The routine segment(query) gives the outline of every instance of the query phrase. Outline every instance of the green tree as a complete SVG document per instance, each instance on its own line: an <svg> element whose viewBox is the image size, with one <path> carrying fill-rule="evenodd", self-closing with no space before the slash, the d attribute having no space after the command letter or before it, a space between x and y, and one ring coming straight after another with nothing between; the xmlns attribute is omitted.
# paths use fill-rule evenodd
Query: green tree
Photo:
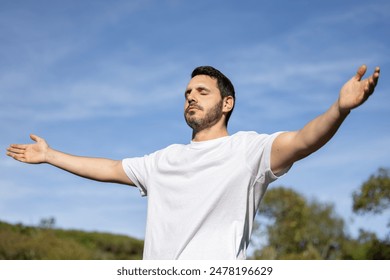
<svg viewBox="0 0 390 280"><path fill-rule="evenodd" d="M363 183L358 191L353 193L353 211L357 214L366 214L370 213L375 214L381 214L390 208L390 169L379 168L376 174L371 175L368 180ZM364 244L366 248L364 259L390 259L390 233L382 240L378 238L374 233L369 233L365 232ZM387 225L390 228L390 219Z"/></svg>
<svg viewBox="0 0 390 280"><path fill-rule="evenodd" d="M362 184L359 190L353 194L353 211L358 214L364 214L369 213L380 214L385 210L390 208L390 169L379 168L376 174L370 176L368 180ZM390 226L390 223L387 225Z"/></svg>
<svg viewBox="0 0 390 280"><path fill-rule="evenodd" d="M267 240L267 245L254 252L254 258L263 259L338 259L342 258L342 247L345 239L344 228L344 221L335 214L333 205L322 203L315 201L308 202L303 196L289 188L279 187L274 188L268 191L264 198L259 211L259 217L254 235L265 235ZM259 222L261 219L263 223Z"/></svg>

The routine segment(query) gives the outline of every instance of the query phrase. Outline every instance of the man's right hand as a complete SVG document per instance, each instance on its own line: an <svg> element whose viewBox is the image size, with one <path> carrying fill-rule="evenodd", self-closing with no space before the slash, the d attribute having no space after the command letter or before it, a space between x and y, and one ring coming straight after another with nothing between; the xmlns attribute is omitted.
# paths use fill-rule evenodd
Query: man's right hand
<svg viewBox="0 0 390 280"><path fill-rule="evenodd" d="M122 166L122 161L102 158L96 158L70 155L54 149L50 148L45 140L35 135L31 134L30 137L35 143L29 144L11 144L7 150L7 155L21 162L33 164L47 163L79 176L93 180L105 182L119 183L134 186L134 184L125 173Z"/></svg>
<svg viewBox="0 0 390 280"><path fill-rule="evenodd" d="M46 158L49 147L45 140L35 135L31 134L30 137L35 143L29 144L12 144L8 147L7 151L7 155L21 162L33 164L43 163L47 162Z"/></svg>

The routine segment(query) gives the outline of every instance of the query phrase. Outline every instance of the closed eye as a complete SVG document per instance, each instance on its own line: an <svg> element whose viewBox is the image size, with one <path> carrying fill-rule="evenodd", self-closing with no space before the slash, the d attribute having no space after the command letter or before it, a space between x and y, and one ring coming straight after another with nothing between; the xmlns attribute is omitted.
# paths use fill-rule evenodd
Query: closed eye
<svg viewBox="0 0 390 280"><path fill-rule="evenodd" d="M212 91L208 88L203 86L199 86L196 88L196 92L200 94L201 95L207 95ZM192 89L187 89L184 94L185 99L190 93L191 95Z"/></svg>
<svg viewBox="0 0 390 280"><path fill-rule="evenodd" d="M206 95L210 93L210 90L208 88L204 87L198 87L197 89L200 94L202 95Z"/></svg>

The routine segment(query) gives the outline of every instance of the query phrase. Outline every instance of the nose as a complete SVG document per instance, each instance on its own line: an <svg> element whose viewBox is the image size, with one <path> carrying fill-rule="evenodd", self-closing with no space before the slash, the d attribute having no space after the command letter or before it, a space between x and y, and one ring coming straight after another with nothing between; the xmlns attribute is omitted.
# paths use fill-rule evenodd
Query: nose
<svg viewBox="0 0 390 280"><path fill-rule="evenodd" d="M187 100L189 105L190 106L196 104L196 100L194 99L189 99Z"/></svg>
<svg viewBox="0 0 390 280"><path fill-rule="evenodd" d="M189 92L188 94L187 92L186 99L189 105L194 104L192 103L197 103L197 101L195 97L195 96L196 95L191 92Z"/></svg>

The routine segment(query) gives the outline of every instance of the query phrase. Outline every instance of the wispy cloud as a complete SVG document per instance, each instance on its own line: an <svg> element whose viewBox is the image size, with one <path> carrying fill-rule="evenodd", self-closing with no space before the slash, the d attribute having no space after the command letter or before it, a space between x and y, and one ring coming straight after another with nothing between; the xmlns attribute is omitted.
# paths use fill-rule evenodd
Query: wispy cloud
<svg viewBox="0 0 390 280"><path fill-rule="evenodd" d="M117 1L108 4L103 1L21 1L8 1L0 11L0 101L3 106L0 111L1 145L4 149L9 143L24 141L30 131L44 132L56 147L93 156L97 153L110 157L141 155L175 142L185 143L191 138L182 117L183 92L193 67L203 64L215 65L231 78L237 89L237 105L230 124L231 130L254 130L261 132L298 129L313 117L327 109L336 99L341 85L353 75L360 63L367 63L370 71L377 63L384 67L378 91L341 129L341 133L323 150L298 164L281 182L289 186L302 187L305 193L334 201L346 214L351 190L389 157L387 123L390 85L385 71L390 61L389 48L389 24L387 12L390 4L383 0L323 2L321 8L308 2L286 2L281 6L273 2L199 1L189 4L182 1ZM131 223L142 237L145 206L136 190L100 189L100 183L87 183L42 166L25 166L6 157L0 159L0 214L13 220L37 220L51 211L65 227L82 227L87 219L89 228L97 227L103 218L105 227L119 230L124 219L128 223L123 231L132 233ZM94 206L103 199L104 207L94 213ZM86 219L79 218L80 211L84 212Z"/></svg>

